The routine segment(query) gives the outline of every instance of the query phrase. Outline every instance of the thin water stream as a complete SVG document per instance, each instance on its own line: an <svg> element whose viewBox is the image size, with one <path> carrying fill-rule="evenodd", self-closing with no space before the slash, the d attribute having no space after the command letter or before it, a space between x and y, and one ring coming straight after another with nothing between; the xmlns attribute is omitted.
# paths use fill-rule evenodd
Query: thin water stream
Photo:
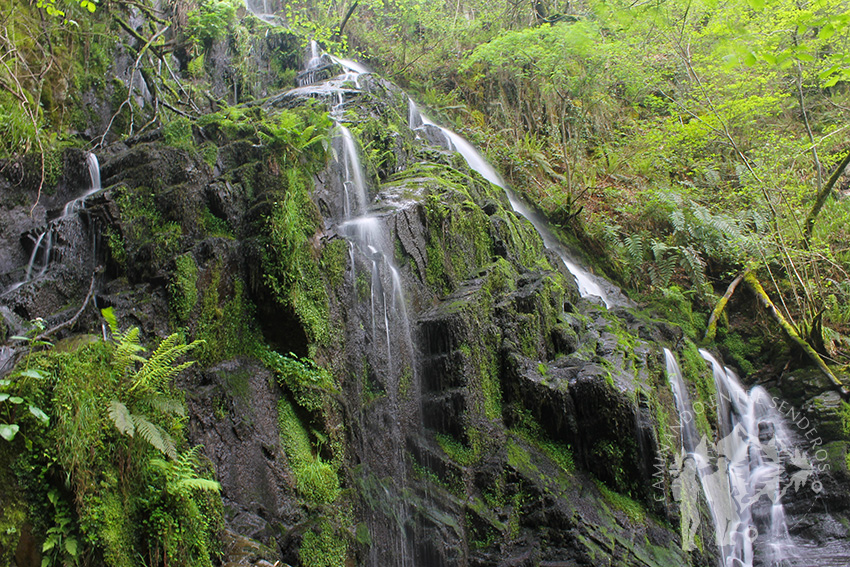
<svg viewBox="0 0 850 567"><path fill-rule="evenodd" d="M439 129L448 148L460 153L470 167L491 183L501 188L505 191L513 210L531 223L540 235L546 248L555 252L575 279L582 297L599 297L608 309L615 304L614 300L603 290L596 277L580 266L571 258L546 225L546 221L529 209L506 183L498 173L468 141L458 134L433 122L424 114L419 111L412 99L409 99L409 124L412 129L431 127Z"/></svg>
<svg viewBox="0 0 850 567"><path fill-rule="evenodd" d="M93 153L87 153L86 158L86 164L89 175L89 186L83 194L69 201L64 205L61 215L52 220L37 233L32 235L33 245L23 279L13 284L2 296L17 289L33 280L42 276L47 272L54 255L54 246L57 238L58 228L61 224L75 216L84 208L86 200L94 194L102 190L100 176L100 168L97 156Z"/></svg>

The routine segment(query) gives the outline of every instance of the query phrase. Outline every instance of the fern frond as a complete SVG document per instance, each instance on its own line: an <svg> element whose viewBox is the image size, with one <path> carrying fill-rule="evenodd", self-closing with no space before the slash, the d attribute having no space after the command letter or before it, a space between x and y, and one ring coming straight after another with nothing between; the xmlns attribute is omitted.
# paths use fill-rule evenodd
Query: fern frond
<svg viewBox="0 0 850 567"><path fill-rule="evenodd" d="M117 318L114 312L114 307L108 307L101 310L102 315L106 321L108 325L113 336L117 336L119 333Z"/></svg>
<svg viewBox="0 0 850 567"><path fill-rule="evenodd" d="M202 341L194 341L189 344L184 344L181 336L175 333L165 338L151 356L135 374L133 378L133 384L130 389L131 391L140 388L153 391L157 391L170 379L192 365L193 361L186 362L178 365L174 365L175 361L182 356L200 345Z"/></svg>
<svg viewBox="0 0 850 567"><path fill-rule="evenodd" d="M680 250L680 266L684 269L694 285L701 288L705 282L705 263L698 251L690 247L682 247Z"/></svg>
<svg viewBox="0 0 850 567"><path fill-rule="evenodd" d="M138 431L139 436L149 443L156 449L165 455L172 459L177 459L177 452L172 439L161 427L151 422L144 416L136 414L131 416L135 426L136 433Z"/></svg>
<svg viewBox="0 0 850 567"><path fill-rule="evenodd" d="M137 362L143 362L146 360L137 354L146 350L142 347L139 340L140 330L138 327L133 327L122 333L113 333L117 346L113 355L113 366L121 375L125 375Z"/></svg>
<svg viewBox="0 0 850 567"><path fill-rule="evenodd" d="M625 247L628 254L630 264L635 265L639 264L643 261L644 255L644 244L642 236L638 234L630 235L625 238Z"/></svg>
<svg viewBox="0 0 850 567"><path fill-rule="evenodd" d="M146 404L152 408L162 413L185 417L186 413L185 406L180 400L164 395L156 393L157 394L152 394L141 399L140 402Z"/></svg>
<svg viewBox="0 0 850 567"><path fill-rule="evenodd" d="M219 492L221 487L218 482L198 476L197 470L200 465L197 453L201 446L197 445L171 461L155 458L150 460L150 464L161 471L166 476L166 489L169 493L185 495L195 490Z"/></svg>
<svg viewBox="0 0 850 567"><path fill-rule="evenodd" d="M123 434L132 437L134 436L135 428L132 415L126 406L122 403L116 400L112 400L109 405L108 414L110 418L118 430Z"/></svg>
<svg viewBox="0 0 850 567"><path fill-rule="evenodd" d="M179 491L184 489L193 490L199 490L213 492L220 492L221 486L218 482L211 480L198 477L194 477L192 478L184 478L179 480L174 483L174 487Z"/></svg>
<svg viewBox="0 0 850 567"><path fill-rule="evenodd" d="M684 212L680 209L675 209L671 214L670 219L673 226L675 232L680 232L684 231L685 227L685 219Z"/></svg>

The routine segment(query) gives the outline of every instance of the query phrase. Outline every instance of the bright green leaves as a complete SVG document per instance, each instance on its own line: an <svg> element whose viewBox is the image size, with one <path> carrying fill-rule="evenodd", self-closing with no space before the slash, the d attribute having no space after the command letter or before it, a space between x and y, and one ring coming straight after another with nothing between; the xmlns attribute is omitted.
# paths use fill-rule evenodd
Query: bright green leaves
<svg viewBox="0 0 850 567"><path fill-rule="evenodd" d="M11 442L19 431L20 427L16 424L0 424L0 437L6 440Z"/></svg>
<svg viewBox="0 0 850 567"><path fill-rule="evenodd" d="M0 419L5 418L6 423L0 423L0 436L7 441L11 442L21 430L20 422L23 416L19 408L26 407L29 414L35 418L40 424L45 426L49 424L49 416L36 405L29 402L14 390L20 390L18 381L24 379L44 380L45 376L42 372L36 369L27 369L13 374L11 379L0 380Z"/></svg>
<svg viewBox="0 0 850 567"><path fill-rule="evenodd" d="M36 4L38 8L44 9L47 14L52 17L65 18L66 12L58 8L56 0L38 0ZM79 6L90 13L94 13L96 11L98 4L98 0L79 0Z"/></svg>
<svg viewBox="0 0 850 567"><path fill-rule="evenodd" d="M188 16L188 29L190 37L197 43L208 43L225 37L229 26L235 21L237 7L233 0L202 0L197 10L191 11Z"/></svg>

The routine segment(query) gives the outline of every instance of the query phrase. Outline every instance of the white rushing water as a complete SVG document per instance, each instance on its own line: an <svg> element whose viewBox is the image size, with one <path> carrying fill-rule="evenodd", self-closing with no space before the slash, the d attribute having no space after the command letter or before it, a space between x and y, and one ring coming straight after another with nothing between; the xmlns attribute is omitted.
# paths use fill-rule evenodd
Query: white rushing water
<svg viewBox="0 0 850 567"><path fill-rule="evenodd" d="M746 392L734 371L724 366L708 351L700 349L700 354L711 364L717 392L718 418L720 440L717 444L718 455L723 459L734 498L735 509L729 511L722 535L728 565L752 567L754 559L754 546L757 540L766 565L779 565L796 554L789 535L782 500L783 492L781 482L784 470L781 453L792 449L791 436L770 395L759 385ZM757 509L756 505L764 497L768 505Z"/></svg>
<svg viewBox="0 0 850 567"><path fill-rule="evenodd" d="M595 277L572 260L548 228L545 221L530 210L508 186L491 164L464 138L451 130L436 124L419 111L412 99L409 99L409 124L412 129L428 126L440 129L449 148L460 153L470 167L488 181L504 190L514 211L529 221L540 235L546 248L555 252L575 279L582 297L598 296L609 309L613 305L608 295L597 282Z"/></svg>
<svg viewBox="0 0 850 567"><path fill-rule="evenodd" d="M61 215L52 221L39 232L29 237L33 239L33 246L25 272L22 280L12 285L4 294L14 291L35 278L43 276L49 267L56 238L56 225L77 214L83 209L87 198L101 190L100 169L98 158L94 153L89 152L86 156L86 165L89 175L89 182L88 187L83 194L69 201L65 204Z"/></svg>
<svg viewBox="0 0 850 567"><path fill-rule="evenodd" d="M747 393L733 371L725 367L708 351L700 350L701 355L711 364L716 387L718 411L717 443L704 434L700 436L695 426L697 415L706 410L700 403L696 408L690 399L676 359L668 349L664 349L668 375L680 418L681 441L684 453L677 461L674 493L681 504L683 543L686 549L692 549L699 518L694 490L700 488L708 505L714 523L717 546L720 552L720 567L752 567L756 565L783 566L797 554L788 532L782 498L784 491L780 485L784 470L781 454L792 449L791 437L772 399L763 388L756 386Z"/></svg>

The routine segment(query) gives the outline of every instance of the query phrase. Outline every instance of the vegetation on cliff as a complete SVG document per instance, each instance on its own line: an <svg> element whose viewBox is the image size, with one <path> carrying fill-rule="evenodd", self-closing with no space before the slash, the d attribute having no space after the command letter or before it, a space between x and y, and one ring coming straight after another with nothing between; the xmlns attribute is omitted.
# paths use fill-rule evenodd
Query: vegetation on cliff
<svg viewBox="0 0 850 567"><path fill-rule="evenodd" d="M68 177L67 147L94 149L109 156L108 189L94 223L103 233L106 282L96 302L115 305L128 330L82 301L80 328L112 334L113 340L87 335L49 349L41 334L0 386L0 566L28 541L47 564L210 565L219 560L225 519L273 549L265 555L309 567L349 565L391 545L423 554L438 553L486 564L522 556L529 541L542 558L616 556L627 550L650 566L686 561L670 540L676 516L663 478L660 505L649 475L652 457L668 458L657 441L676 422L669 390L649 342L679 347L687 379L709 412L698 418L700 432L711 432L715 399L697 345L715 338L729 361L750 374L796 355L745 290L759 290L809 355L846 363L850 300L848 280L845 121L849 107L846 9L834 0L801 5L782 0L645 4L462 1L448 5L418 0L266 3L282 27L251 17L236 0L0 2L0 135L0 171L46 222ZM579 299L573 283L530 225L511 211L504 193L470 170L462 159L405 128L406 97L382 79L369 78L344 116L364 152L370 194L380 194L394 241L388 253L412 286L422 354L418 368L392 350L384 296L384 338L375 332L377 251L360 261L318 191L331 185L332 121L320 102L271 96L293 85L310 39L337 53L356 53L473 141L586 259L650 308L646 313L608 311ZM205 434L251 442L270 473L280 497L221 495L212 473L229 458L189 446L187 406ZM260 389L272 397L273 437L257 434L262 416L249 407ZM370 454L414 416L423 419L397 439L392 456ZM846 473L847 431L837 426L830 451ZM815 409L844 424L847 403L828 398ZM692 556L697 562L713 553L709 543ZM396 217L387 212L399 201L409 208ZM163 339L149 359L136 354ZM180 371L188 395L171 382ZM654 320L659 313L685 333Z"/></svg>

